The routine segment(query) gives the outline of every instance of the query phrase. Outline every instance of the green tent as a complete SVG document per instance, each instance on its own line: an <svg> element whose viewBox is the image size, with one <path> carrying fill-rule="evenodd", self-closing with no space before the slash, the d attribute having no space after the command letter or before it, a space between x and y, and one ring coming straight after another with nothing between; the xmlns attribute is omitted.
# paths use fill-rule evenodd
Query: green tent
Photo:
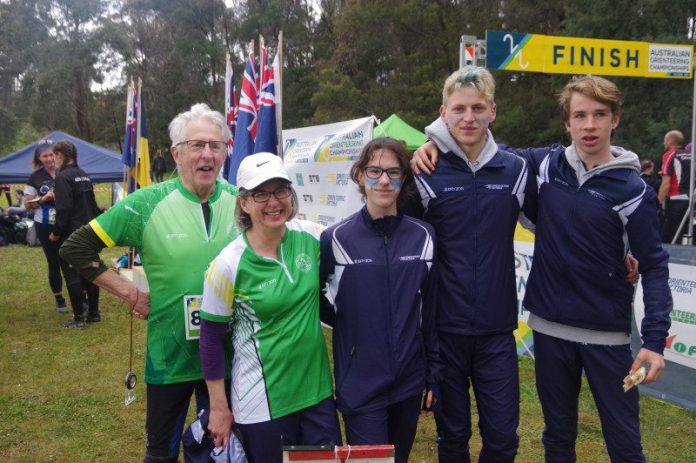
<svg viewBox="0 0 696 463"><path fill-rule="evenodd" d="M395 114L393 114L373 129L373 137L382 137L387 136L399 140L404 140L410 152L416 149L426 142L427 136L418 130L411 126Z"/></svg>

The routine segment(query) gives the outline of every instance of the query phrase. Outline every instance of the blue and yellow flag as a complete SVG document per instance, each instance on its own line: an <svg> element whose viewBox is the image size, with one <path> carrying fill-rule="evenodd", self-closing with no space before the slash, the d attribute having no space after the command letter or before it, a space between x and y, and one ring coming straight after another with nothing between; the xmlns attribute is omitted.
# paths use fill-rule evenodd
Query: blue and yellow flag
<svg viewBox="0 0 696 463"><path fill-rule="evenodd" d="M136 180L137 184L141 187L149 186L151 184L150 169L150 162L149 147L147 129L144 99L141 86L139 84L138 93L138 118L137 116L138 127L137 161L135 167L132 171L132 175Z"/></svg>

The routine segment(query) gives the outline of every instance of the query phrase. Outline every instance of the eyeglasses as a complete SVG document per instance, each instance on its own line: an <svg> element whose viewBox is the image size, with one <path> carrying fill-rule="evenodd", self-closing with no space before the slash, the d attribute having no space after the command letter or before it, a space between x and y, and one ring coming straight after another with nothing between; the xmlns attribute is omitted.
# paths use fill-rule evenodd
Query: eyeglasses
<svg viewBox="0 0 696 463"><path fill-rule="evenodd" d="M217 141L190 140L187 140L176 144L179 145L186 144L187 148L194 153L202 152L205 148L207 144L213 153L218 154L226 153L227 149L227 145L225 142Z"/></svg>
<svg viewBox="0 0 696 463"><path fill-rule="evenodd" d="M271 192L263 190L251 193L251 196L255 202L260 203L264 203L269 201L272 194L277 200L288 198L291 194L291 188L284 186L276 189L275 191Z"/></svg>
<svg viewBox="0 0 696 463"><path fill-rule="evenodd" d="M54 144L54 141L50 139L42 139L37 142L37 145L50 145Z"/></svg>
<svg viewBox="0 0 696 463"><path fill-rule="evenodd" d="M379 167L373 166L367 166L362 169L367 177L373 179L379 179L385 172L390 179L402 179L404 175L404 170L399 167L394 167L383 169Z"/></svg>

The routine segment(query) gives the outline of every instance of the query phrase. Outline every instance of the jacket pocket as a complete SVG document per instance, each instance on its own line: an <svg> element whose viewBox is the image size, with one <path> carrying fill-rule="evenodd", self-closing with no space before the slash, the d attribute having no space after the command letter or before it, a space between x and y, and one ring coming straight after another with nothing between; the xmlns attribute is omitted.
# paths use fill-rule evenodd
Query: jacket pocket
<svg viewBox="0 0 696 463"><path fill-rule="evenodd" d="M347 378L348 378L353 362L355 356L357 351L357 347L353 344L345 362L345 367L342 367L336 370L336 392L337 394L342 390Z"/></svg>

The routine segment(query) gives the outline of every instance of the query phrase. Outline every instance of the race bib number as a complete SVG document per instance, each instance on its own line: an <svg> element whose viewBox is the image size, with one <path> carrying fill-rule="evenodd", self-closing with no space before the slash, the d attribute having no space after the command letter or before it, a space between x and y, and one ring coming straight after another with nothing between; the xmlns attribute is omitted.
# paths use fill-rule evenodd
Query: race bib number
<svg viewBox="0 0 696 463"><path fill-rule="evenodd" d="M185 295L183 299L184 303L185 328L186 332L186 340L198 340L200 336L200 311L202 300L202 295Z"/></svg>

